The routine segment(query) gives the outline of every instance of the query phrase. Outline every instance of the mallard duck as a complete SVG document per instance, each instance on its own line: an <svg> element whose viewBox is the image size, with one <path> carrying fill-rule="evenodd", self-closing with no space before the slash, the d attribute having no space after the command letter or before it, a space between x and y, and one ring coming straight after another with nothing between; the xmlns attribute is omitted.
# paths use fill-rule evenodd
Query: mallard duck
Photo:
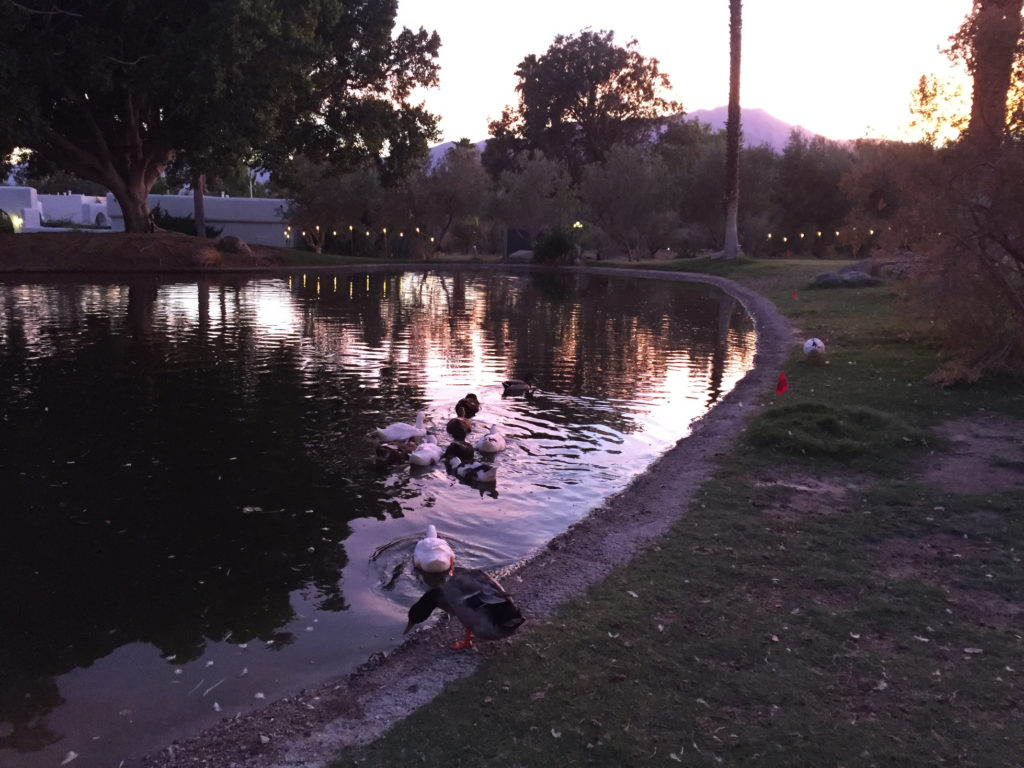
<svg viewBox="0 0 1024 768"><path fill-rule="evenodd" d="M449 572L453 569L455 557L452 549L444 539L438 537L435 525L427 525L426 536L416 544L414 551L414 564L418 569L430 573L438 573Z"/></svg>
<svg viewBox="0 0 1024 768"><path fill-rule="evenodd" d="M397 422L376 430L378 437L384 441L400 441L424 436L428 432L424 426L425 416L425 412L420 411L417 416L415 425L401 422Z"/></svg>
<svg viewBox="0 0 1024 768"><path fill-rule="evenodd" d="M504 450L507 446L505 438L500 432L497 424L493 424L488 433L477 441L475 445L476 449L485 454L494 454Z"/></svg>
<svg viewBox="0 0 1024 768"><path fill-rule="evenodd" d="M436 464L442 459L443 451L437 443L436 438L432 435L427 435L424 439L409 455L409 459L410 463L416 466L431 466Z"/></svg>
<svg viewBox="0 0 1024 768"><path fill-rule="evenodd" d="M819 338L813 337L808 339L807 339L803 346L803 350L806 355L820 355L825 353L825 345Z"/></svg>
<svg viewBox="0 0 1024 768"><path fill-rule="evenodd" d="M481 405L476 395L472 393L470 393L458 401L455 409L457 416L468 419L474 417L481 408Z"/></svg>
<svg viewBox="0 0 1024 768"><path fill-rule="evenodd" d="M493 464L477 461L468 463L461 461L458 457L454 457L447 462L448 468L456 474L461 479L472 482L483 483L492 483L496 481L496 468Z"/></svg>
<svg viewBox="0 0 1024 768"><path fill-rule="evenodd" d="M473 461L475 454L475 450L473 446L464 441L458 440L453 440L445 449L443 456L444 460L450 465L453 460L457 459L461 462L468 463Z"/></svg>
<svg viewBox="0 0 1024 768"><path fill-rule="evenodd" d="M486 640L497 640L511 635L525 620L521 612L498 582L480 569L457 569L443 586L429 590L408 610L408 623L403 633L408 633L415 625L426 620L436 607L454 616L462 623L466 630L464 639L449 646L454 650L472 647L473 636Z"/></svg>
<svg viewBox="0 0 1024 768"><path fill-rule="evenodd" d="M375 447L375 463L378 469L384 469L391 466L402 463L408 460L411 454L417 448L417 442L414 438L406 441L381 443Z"/></svg>
<svg viewBox="0 0 1024 768"><path fill-rule="evenodd" d="M510 379L502 382L503 390L503 395L531 395L534 388L534 379L532 375L528 374L522 379Z"/></svg>
<svg viewBox="0 0 1024 768"><path fill-rule="evenodd" d="M469 433L472 431L473 425L469 419L464 417L456 417L449 420L445 427L447 432L455 441L464 441Z"/></svg>

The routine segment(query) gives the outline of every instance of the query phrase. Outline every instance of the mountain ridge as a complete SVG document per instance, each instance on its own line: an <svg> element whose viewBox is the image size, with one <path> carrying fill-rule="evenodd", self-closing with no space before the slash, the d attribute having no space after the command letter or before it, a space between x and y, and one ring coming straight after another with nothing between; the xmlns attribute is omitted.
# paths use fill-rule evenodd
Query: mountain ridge
<svg viewBox="0 0 1024 768"><path fill-rule="evenodd" d="M760 108L741 108L741 122L744 145L749 147L767 145L775 152L781 152L788 142L792 131L796 131L807 139L814 138L816 134L800 126L787 123ZM702 109L682 113L677 117L684 121L699 121L710 126L712 131L724 130L726 123L728 109L726 105L709 109ZM456 142L448 141L430 148L430 162L432 168ZM474 142L475 147L482 153L487 139Z"/></svg>

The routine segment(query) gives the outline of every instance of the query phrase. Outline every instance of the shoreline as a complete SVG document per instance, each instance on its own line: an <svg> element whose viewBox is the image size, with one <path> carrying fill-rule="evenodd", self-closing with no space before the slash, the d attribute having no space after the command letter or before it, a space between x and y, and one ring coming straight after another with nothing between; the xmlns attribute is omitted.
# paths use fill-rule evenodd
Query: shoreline
<svg viewBox="0 0 1024 768"><path fill-rule="evenodd" d="M757 344L753 368L718 405L693 425L691 434L676 444L633 481L550 542L542 550L501 577L504 585L526 612L529 621L514 638L456 654L446 646L460 631L447 621L416 632L390 654L379 651L349 675L281 699L264 708L235 717L124 765L139 768L236 765L252 768L312 768L323 764L344 746L370 743L411 712L433 699L447 683L471 675L483 658L529 638L531 625L546 621L562 603L580 595L586 588L654 542L680 519L695 493L759 407L765 394L773 391L775 373L791 351L793 330L772 302L728 279L693 273L669 273L643 269L586 267L561 269L651 279L716 284L740 302L756 324ZM429 263L352 265L332 269L507 268L514 265ZM515 271L538 268L514 264Z"/></svg>

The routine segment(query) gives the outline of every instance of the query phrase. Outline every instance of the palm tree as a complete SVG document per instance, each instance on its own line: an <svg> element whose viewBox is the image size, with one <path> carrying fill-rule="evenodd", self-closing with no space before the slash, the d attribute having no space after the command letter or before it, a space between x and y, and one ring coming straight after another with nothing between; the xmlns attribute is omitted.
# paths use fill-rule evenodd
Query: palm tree
<svg viewBox="0 0 1024 768"><path fill-rule="evenodd" d="M726 145L726 171L724 204L725 212L725 227L723 259L735 259L739 252L738 231L739 181L739 150L741 134L740 116L741 117L739 92L740 82L742 6L742 0L729 0L730 10L730 74Z"/></svg>

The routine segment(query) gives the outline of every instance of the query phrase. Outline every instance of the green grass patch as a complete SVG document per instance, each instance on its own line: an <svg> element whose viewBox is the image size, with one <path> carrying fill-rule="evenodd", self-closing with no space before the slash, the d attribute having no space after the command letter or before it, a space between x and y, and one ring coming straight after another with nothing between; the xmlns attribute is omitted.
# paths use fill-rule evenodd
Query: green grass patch
<svg viewBox="0 0 1024 768"><path fill-rule="evenodd" d="M1019 766L1024 750L1024 709L1019 705L1024 652L1024 490L998 488L982 494L953 493L916 480L914 463L948 450L931 430L945 420L995 412L1024 419L1024 400L1019 383L998 380L944 390L923 383L935 356L902 328L900 300L891 286L803 293L798 287L827 264L735 261L680 261L678 269L711 271L764 290L802 331L826 339L827 355L815 364L796 349L785 367L790 386L784 394L764 393L768 404L699 492L683 519L651 547L483 663L478 673L454 684L371 746L344 750L333 765L559 766L734 765Z"/></svg>

